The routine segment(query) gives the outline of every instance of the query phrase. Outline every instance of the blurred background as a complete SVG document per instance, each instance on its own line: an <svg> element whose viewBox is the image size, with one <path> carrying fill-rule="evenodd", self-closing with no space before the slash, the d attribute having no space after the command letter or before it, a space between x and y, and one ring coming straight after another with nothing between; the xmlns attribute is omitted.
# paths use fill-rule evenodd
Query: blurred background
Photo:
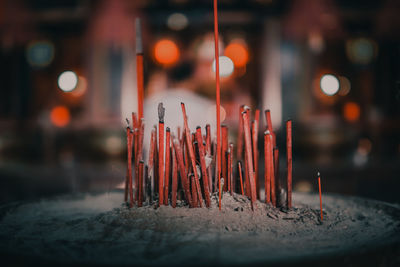
<svg viewBox="0 0 400 267"><path fill-rule="evenodd" d="M125 118L137 110L135 52L135 17L141 17L143 26L145 89L145 115L148 128L157 120L155 103L166 96L185 95L187 108L193 112L191 123L197 123L194 118L197 113L204 120L215 123L215 75L212 67L214 56L213 17L212 0L101 0L1 0L0 8L0 203L19 200L28 200L73 192L94 192L111 190L124 181L126 170L126 155ZM308 192L317 190L316 173L321 172L323 191L368 197L391 202L400 202L400 19L400 0L246 0L219 0L219 13L222 116L230 131L230 140L236 142L239 107L243 103L254 109L270 109L281 157L281 180L285 174L285 120L293 119L294 190ZM166 125L182 124L180 116L166 110ZM265 128L265 119L262 112L260 137Z"/></svg>

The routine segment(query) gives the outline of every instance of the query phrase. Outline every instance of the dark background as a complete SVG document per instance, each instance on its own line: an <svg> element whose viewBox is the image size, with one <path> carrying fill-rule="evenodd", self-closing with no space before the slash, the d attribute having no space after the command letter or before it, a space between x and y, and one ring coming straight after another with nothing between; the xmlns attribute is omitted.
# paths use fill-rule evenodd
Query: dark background
<svg viewBox="0 0 400 267"><path fill-rule="evenodd" d="M153 73L171 75L173 67L158 64L151 52L154 45L160 38L172 38L177 43L182 55L191 54L193 41L213 31L212 1L197 0L99 1L1 0L0 8L0 202L34 199L70 192L88 192L112 190L125 179L125 143L123 117L121 111L121 74L128 59L134 55L134 18L139 15L143 20L144 35L146 96L151 94L150 82L155 80ZM222 104L232 102L232 95L246 94L253 108L263 108L263 94L271 88L262 85L266 78L278 81L282 114L280 120L293 119L294 163L294 189L302 191L316 191L316 171L322 173L323 191L360 196L400 203L400 165L400 2L393 0L379 1L307 0L220 0L219 5L220 36L225 45L238 36L245 41L250 56L246 67L233 75L222 89ZM72 70L86 81L82 95L62 92L57 85L59 74L66 70ZM347 78L351 85L349 92L341 82L338 94L329 97L321 93L319 81L323 75L328 73ZM166 22L169 16L177 12L184 14L188 20L187 28L177 31L169 28ZM67 110L70 116L65 125L59 126L51 118L54 108L61 106ZM283 127L277 129L278 146L282 148L281 169L282 181L285 169L284 159L285 135ZM211 87L199 92L213 100L214 82L210 76ZM237 110L227 112L228 123L237 119ZM39 43L44 41L47 51L30 50ZM275 55L281 55L278 66L267 62ZM103 85L99 80L103 74L109 74L109 84ZM97 95L106 96L106 109L100 101ZM35 53L38 58L33 63L29 53ZM135 77L132 75L132 90L135 90ZM40 53L51 53L50 58ZM131 112L137 108L133 102ZM232 123L233 133L236 126Z"/></svg>

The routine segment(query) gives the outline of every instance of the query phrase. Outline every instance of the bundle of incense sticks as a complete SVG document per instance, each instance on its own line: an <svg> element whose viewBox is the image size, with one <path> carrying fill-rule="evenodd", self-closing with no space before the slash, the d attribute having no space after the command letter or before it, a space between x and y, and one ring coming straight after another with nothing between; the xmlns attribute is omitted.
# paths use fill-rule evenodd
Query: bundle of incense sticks
<svg viewBox="0 0 400 267"><path fill-rule="evenodd" d="M259 110L255 111L253 123L249 122L253 114L248 106L241 106L240 122L244 149L237 146L237 150L241 149L244 153L244 174L243 172L242 155L235 155L234 151L235 145L229 141L229 129L227 125L222 125L222 151L224 156L221 160L222 169L221 177L213 170L217 169L216 162L216 140L211 138L211 127L207 123L204 136L199 125L193 133L189 127L185 104L181 103L183 123L182 134L178 128L176 136L169 127L164 127L164 116L168 113L160 102L158 108L159 124L152 129L147 164L143 161L143 147L144 119L138 120L136 113L132 113L132 126L128 125L126 132L127 138L128 160L124 200L132 207L135 203L140 208L144 201L148 204L169 205L176 207L178 198L182 195L185 202L192 208L211 206L211 194L216 193L222 197L224 191L248 196L251 201L252 209L256 209L256 204L259 197L258 167L259 155L264 155L264 174L265 202L277 207L278 203L279 173L279 151L276 145L276 138L271 124L270 111L266 109L265 114L267 126L264 136L264 153L259 153L258 146L258 138ZM287 207L291 209L292 160L292 154L291 121L287 120L287 142ZM136 184L133 188L133 178ZM237 169L232 167L237 165Z"/></svg>

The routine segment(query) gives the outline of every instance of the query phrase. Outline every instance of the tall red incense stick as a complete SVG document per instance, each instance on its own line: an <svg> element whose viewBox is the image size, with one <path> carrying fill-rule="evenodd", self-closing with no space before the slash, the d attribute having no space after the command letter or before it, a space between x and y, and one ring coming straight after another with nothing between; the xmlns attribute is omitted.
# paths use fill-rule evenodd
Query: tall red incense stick
<svg viewBox="0 0 400 267"><path fill-rule="evenodd" d="M163 108L163 104L159 103L158 107L159 127L159 151L158 156L159 154L158 161L158 170L159 174L158 178L159 178L158 184L159 188L159 206L163 205L164 199L163 201L164 187L164 120L165 108Z"/></svg>
<svg viewBox="0 0 400 267"><path fill-rule="evenodd" d="M242 113L244 110L245 105L241 105L239 108L239 126L238 131L237 148L237 158L238 160L242 159L243 140L243 122Z"/></svg>
<svg viewBox="0 0 400 267"><path fill-rule="evenodd" d="M187 116L186 112L185 105L184 103L181 103L182 113L183 111L184 123L185 131L187 148L188 148L191 165L193 170L195 183L198 196L198 201L201 208L202 206L202 200L201 189L199 183L199 178L197 172L196 161L194 152L191 140L191 136L190 131L188 125Z"/></svg>
<svg viewBox="0 0 400 267"><path fill-rule="evenodd" d="M208 176L205 159L205 153L203 144L202 139L201 127L200 126L196 128L196 136L198 144L198 149L199 153L200 163L202 174L203 189L205 197L207 207L210 207L211 203L211 201L209 191L209 184Z"/></svg>
<svg viewBox="0 0 400 267"><path fill-rule="evenodd" d="M292 122L293 121L289 120L286 123L286 127L287 157L287 205L289 209L292 207Z"/></svg>
<svg viewBox="0 0 400 267"><path fill-rule="evenodd" d="M320 214L321 222L323 221L323 217L322 204L321 188L321 183L320 174L318 171L318 179L319 191L320 207Z"/></svg>
<svg viewBox="0 0 400 267"><path fill-rule="evenodd" d="M166 205L170 204L168 203L169 187L170 167L170 152L171 154L170 145L170 128L168 127L166 128L166 132L165 159L165 175L164 194L164 204Z"/></svg>
<svg viewBox="0 0 400 267"><path fill-rule="evenodd" d="M143 102L144 92L143 63L143 50L142 41L141 26L141 22L140 18L136 18L136 23L135 21L136 27L136 60L137 82L137 87L138 109L138 116L139 120L144 117L143 116Z"/></svg>
<svg viewBox="0 0 400 267"><path fill-rule="evenodd" d="M248 167L248 174L250 182L251 192L251 197L252 209L254 210L256 207L256 188L253 169L252 155L251 146L251 137L250 133L249 120L247 112L246 111L241 115L243 115L244 135L245 139L245 143L246 155Z"/></svg>
<svg viewBox="0 0 400 267"><path fill-rule="evenodd" d="M220 118L220 89L219 60L219 56L218 23L218 17L217 0L213 0L214 12L214 33L215 51L216 73L216 111L217 143L216 172L218 176L219 192L219 210L221 210L221 180L220 182L221 176L221 172L220 174L221 166L221 142L220 137L221 139Z"/></svg>

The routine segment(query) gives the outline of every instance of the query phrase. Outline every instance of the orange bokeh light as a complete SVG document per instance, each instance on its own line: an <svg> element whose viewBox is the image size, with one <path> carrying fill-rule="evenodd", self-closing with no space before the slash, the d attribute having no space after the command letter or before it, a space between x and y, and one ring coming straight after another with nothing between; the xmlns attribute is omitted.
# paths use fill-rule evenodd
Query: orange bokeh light
<svg viewBox="0 0 400 267"><path fill-rule="evenodd" d="M246 65L249 59L249 55L246 46L240 43L230 43L225 49L225 53L224 51L225 56L229 57L233 62L235 67L242 67Z"/></svg>
<svg viewBox="0 0 400 267"><path fill-rule="evenodd" d="M343 110L344 116L347 121L353 122L357 121L360 117L360 112L361 114L360 107L357 103L353 102L349 102L345 104Z"/></svg>
<svg viewBox="0 0 400 267"><path fill-rule="evenodd" d="M179 58L180 54L179 49L176 44L172 41L167 39L163 39L159 41L155 44L154 51L154 55L157 62L164 65L171 65L177 62Z"/></svg>
<svg viewBox="0 0 400 267"><path fill-rule="evenodd" d="M51 121L55 126L60 127L65 127L70 121L70 113L67 107L63 106L56 106L51 110L50 117Z"/></svg>

